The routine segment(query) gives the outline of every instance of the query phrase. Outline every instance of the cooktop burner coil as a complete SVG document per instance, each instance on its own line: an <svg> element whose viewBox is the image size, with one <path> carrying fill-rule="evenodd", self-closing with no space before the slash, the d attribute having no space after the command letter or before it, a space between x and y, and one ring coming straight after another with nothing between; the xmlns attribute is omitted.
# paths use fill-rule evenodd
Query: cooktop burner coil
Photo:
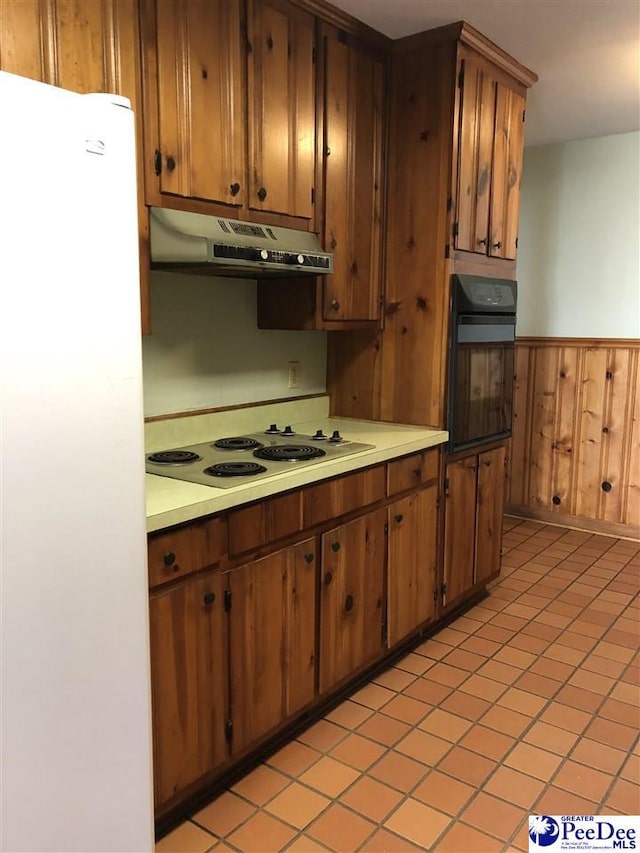
<svg viewBox="0 0 640 853"><path fill-rule="evenodd" d="M212 446L219 449L228 450L251 450L263 446L260 442L252 438L246 437L224 437L215 441Z"/></svg>
<svg viewBox="0 0 640 853"><path fill-rule="evenodd" d="M148 462L164 465L187 465L199 461L203 458L193 451L181 450L168 450L166 451L161 451L150 454L147 458Z"/></svg>
<svg viewBox="0 0 640 853"><path fill-rule="evenodd" d="M203 473L210 476L223 478L249 476L266 472L268 470L263 466L254 462L237 461L233 462L225 462L215 464L204 469Z"/></svg>
<svg viewBox="0 0 640 853"><path fill-rule="evenodd" d="M318 447L309 446L300 444L301 445L281 445L262 447L254 451L253 456L270 461L289 461L294 462L307 460L321 457L326 455L325 451Z"/></svg>

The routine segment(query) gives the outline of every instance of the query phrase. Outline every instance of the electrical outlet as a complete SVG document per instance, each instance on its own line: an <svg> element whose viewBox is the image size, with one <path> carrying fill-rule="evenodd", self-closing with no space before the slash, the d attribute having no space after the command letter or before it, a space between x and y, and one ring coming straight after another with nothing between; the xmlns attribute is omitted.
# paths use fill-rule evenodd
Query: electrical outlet
<svg viewBox="0 0 640 853"><path fill-rule="evenodd" d="M289 374L288 383L288 387L292 389L300 388L300 361L290 361L288 364Z"/></svg>

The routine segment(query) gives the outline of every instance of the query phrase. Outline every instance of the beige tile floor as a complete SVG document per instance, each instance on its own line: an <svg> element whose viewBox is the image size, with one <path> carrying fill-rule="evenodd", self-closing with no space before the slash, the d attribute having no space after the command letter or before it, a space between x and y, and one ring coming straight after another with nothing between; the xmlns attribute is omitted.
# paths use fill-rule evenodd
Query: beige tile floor
<svg viewBox="0 0 640 853"><path fill-rule="evenodd" d="M639 682L640 670L639 604L640 547L638 543L509 518L505 521L503 572L489 597L366 685L155 845L158 853L221 851L414 851L465 853L528 850L528 814L640 814Z"/></svg>

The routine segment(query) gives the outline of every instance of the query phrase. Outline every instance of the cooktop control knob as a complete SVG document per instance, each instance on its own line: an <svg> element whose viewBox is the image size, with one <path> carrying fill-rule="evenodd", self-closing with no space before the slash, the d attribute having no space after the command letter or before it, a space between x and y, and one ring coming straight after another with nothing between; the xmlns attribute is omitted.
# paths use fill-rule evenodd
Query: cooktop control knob
<svg viewBox="0 0 640 853"><path fill-rule="evenodd" d="M277 424L274 423L269 426L269 428L265 430L265 434L279 434L280 432L279 428L278 428Z"/></svg>
<svg viewBox="0 0 640 853"><path fill-rule="evenodd" d="M303 265L304 263L304 257L302 254L298 254L297 257L297 262L299 265Z"/></svg>
<svg viewBox="0 0 640 853"><path fill-rule="evenodd" d="M318 429L315 434L314 433L313 439L318 440L326 440L327 436L323 433L322 429Z"/></svg>
<svg viewBox="0 0 640 853"><path fill-rule="evenodd" d="M339 430L334 430L331 436L330 441L335 443L342 442L343 440L342 436L340 435Z"/></svg>
<svg viewBox="0 0 640 853"><path fill-rule="evenodd" d="M264 249L260 251L260 258L266 261L269 257L269 253L268 250Z"/></svg>
<svg viewBox="0 0 640 853"><path fill-rule="evenodd" d="M295 432L294 431L290 425L286 425L284 429L281 434L284 436L294 436Z"/></svg>

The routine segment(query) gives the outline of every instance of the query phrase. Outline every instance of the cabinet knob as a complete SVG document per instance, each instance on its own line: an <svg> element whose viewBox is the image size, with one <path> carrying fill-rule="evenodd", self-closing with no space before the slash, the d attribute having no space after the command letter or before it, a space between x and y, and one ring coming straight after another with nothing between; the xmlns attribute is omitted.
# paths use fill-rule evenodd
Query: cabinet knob
<svg viewBox="0 0 640 853"><path fill-rule="evenodd" d="M611 491L612 489L612 485L609 481L604 481L601 485L602 490L607 493Z"/></svg>
<svg viewBox="0 0 640 853"><path fill-rule="evenodd" d="M323 579L324 585L329 586L332 581L332 573L330 572L326 572Z"/></svg>
<svg viewBox="0 0 640 853"><path fill-rule="evenodd" d="M166 160L166 164L168 172L172 172L174 171L176 166L176 162L173 156L169 155Z"/></svg>
<svg viewBox="0 0 640 853"><path fill-rule="evenodd" d="M203 597L203 600L206 605L212 604L215 600L215 593L211 592L206 592Z"/></svg>
<svg viewBox="0 0 640 853"><path fill-rule="evenodd" d="M304 555L304 559L307 564L313 563L314 557L313 553L308 553Z"/></svg>
<svg viewBox="0 0 640 853"><path fill-rule="evenodd" d="M264 201L266 199L267 195L267 191L264 187L260 187L258 191L257 190L257 195L260 201Z"/></svg>
<svg viewBox="0 0 640 853"><path fill-rule="evenodd" d="M170 566L175 563L176 557L173 552L169 552L164 554L163 561L166 566Z"/></svg>
<svg viewBox="0 0 640 853"><path fill-rule="evenodd" d="M498 249L500 249L502 244L501 243L500 241L497 242L492 244L493 248Z"/></svg>
<svg viewBox="0 0 640 853"><path fill-rule="evenodd" d="M394 516L395 520L397 523L401 523L403 520L403 516L402 514L398 514Z"/></svg>
<svg viewBox="0 0 640 853"><path fill-rule="evenodd" d="M330 306L334 311L338 311L340 307L340 305L339 301L334 299L330 301Z"/></svg>
<svg viewBox="0 0 640 853"><path fill-rule="evenodd" d="M325 156L327 156L327 157L331 155L331 151L330 147L327 146L325 150Z"/></svg>
<svg viewBox="0 0 640 853"><path fill-rule="evenodd" d="M345 599L345 601L344 608L346 612L348 612L352 610L354 605L354 600L352 595L348 594Z"/></svg>
<svg viewBox="0 0 640 853"><path fill-rule="evenodd" d="M162 155L160 150L156 149L154 153L154 172L156 176L160 176L162 169Z"/></svg>
<svg viewBox="0 0 640 853"><path fill-rule="evenodd" d="M412 470L413 475L418 478L421 476L421 468L416 468Z"/></svg>
<svg viewBox="0 0 640 853"><path fill-rule="evenodd" d="M340 543L336 541L331 543L331 548L334 552L338 552L340 549Z"/></svg>
<svg viewBox="0 0 640 853"><path fill-rule="evenodd" d="M230 191L231 195L235 197L239 192L240 190L240 184L237 182L235 182L230 185Z"/></svg>

